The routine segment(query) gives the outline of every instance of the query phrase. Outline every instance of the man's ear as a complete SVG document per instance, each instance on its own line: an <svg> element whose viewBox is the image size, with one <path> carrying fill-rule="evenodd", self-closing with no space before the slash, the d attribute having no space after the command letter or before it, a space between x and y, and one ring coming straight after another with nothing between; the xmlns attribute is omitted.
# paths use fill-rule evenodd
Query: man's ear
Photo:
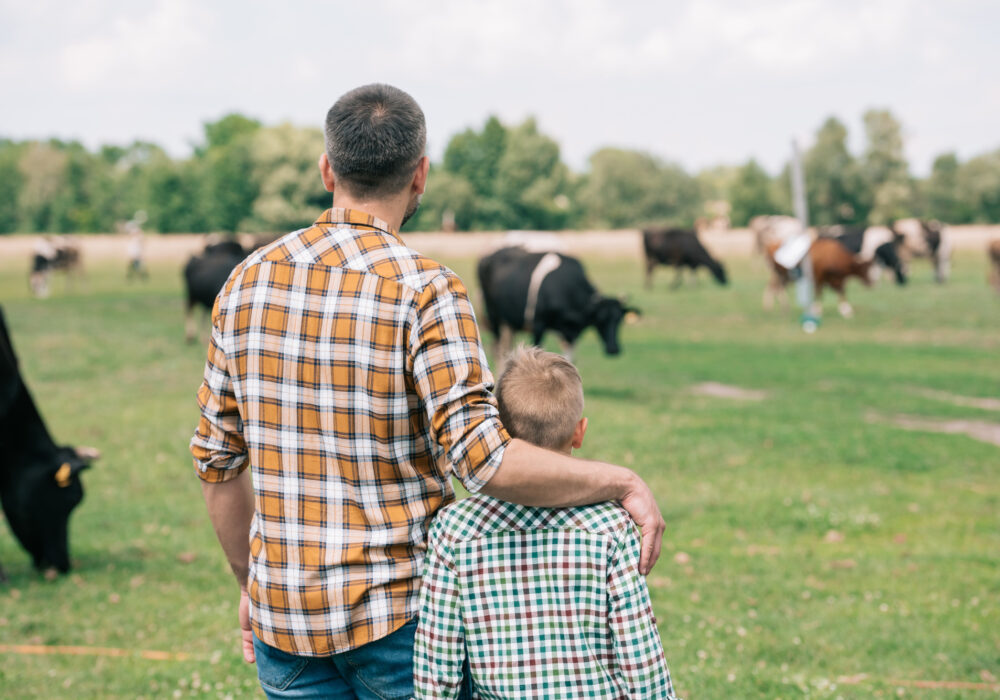
<svg viewBox="0 0 1000 700"><path fill-rule="evenodd" d="M318 164L324 186L327 191L333 193L335 189L335 177L326 153L324 151L319 158Z"/></svg>
<svg viewBox="0 0 1000 700"><path fill-rule="evenodd" d="M583 440L588 426L588 420L586 417L582 417L578 422L574 430L572 441L572 447L575 449L579 449L582 445Z"/></svg>
<svg viewBox="0 0 1000 700"><path fill-rule="evenodd" d="M423 156L418 163L412 183L412 192L415 194L422 194L424 193L429 171L430 162L428 156Z"/></svg>

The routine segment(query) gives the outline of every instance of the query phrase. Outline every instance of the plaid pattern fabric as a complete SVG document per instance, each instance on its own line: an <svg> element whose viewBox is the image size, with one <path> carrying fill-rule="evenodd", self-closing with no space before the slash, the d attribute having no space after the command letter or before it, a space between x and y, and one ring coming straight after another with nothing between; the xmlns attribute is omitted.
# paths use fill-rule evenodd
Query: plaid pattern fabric
<svg viewBox="0 0 1000 700"><path fill-rule="evenodd" d="M256 511L251 525L249 589L253 630L264 643L293 654L316 656L345 651L393 632L415 615L428 526L437 509L455 499L449 478L453 473L474 493L493 476L509 438L499 421L488 368L466 289L451 271L409 249L386 224L361 212L331 209L312 226L290 234L251 255L234 270L216 301L204 380L197 394L202 416L190 446L200 478L213 483L230 479L249 466L252 470Z"/></svg>
<svg viewBox="0 0 1000 700"><path fill-rule="evenodd" d="M626 511L612 503L565 509L529 508L478 495L444 508L431 526L415 646L414 669L417 698L457 698L462 684L463 666L467 654L477 698L675 698L653 614L645 580L638 572L640 538Z"/></svg>

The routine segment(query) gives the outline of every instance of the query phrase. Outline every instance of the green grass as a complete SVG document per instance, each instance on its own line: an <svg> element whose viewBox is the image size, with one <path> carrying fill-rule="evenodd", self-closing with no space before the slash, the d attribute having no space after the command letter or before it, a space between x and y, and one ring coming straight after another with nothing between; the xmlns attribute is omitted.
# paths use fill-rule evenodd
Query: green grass
<svg viewBox="0 0 1000 700"><path fill-rule="evenodd" d="M638 262L585 260L592 278L607 293L627 292L644 313L638 324L622 328L623 356L604 358L592 332L577 347L591 424L582 456L626 464L640 472L657 494L668 524L664 553L649 581L663 642L677 687L685 698L916 697L986 697L989 690L921 689L893 681L931 680L976 683L1000 674L1000 448L957 435L906 431L868 417L902 415L1000 422L999 413L957 406L919 393L922 388L980 397L1000 395L1000 302L985 285L981 255L959 255L952 284L936 287L926 266L917 264L909 287L848 288L857 318L844 322L829 303L821 331L810 337L798 330L795 311L761 312L764 270L755 260L733 260L729 289L706 280L670 292L668 271L661 271L651 292L642 288ZM75 645L188 653L188 661L0 653L0 694L4 697L100 697L243 696L258 693L254 672L239 659L235 619L236 589L205 513L186 445L198 417L193 395L200 380L204 349L183 343L179 265L160 265L146 285L125 285L122 265L91 265L87 286L70 292L56 279L51 299L29 299L23 261L0 261L0 296L29 385L57 440L100 447L104 456L85 477L86 497L70 521L74 572L52 583L39 578L7 529L0 530L0 558L11 580L0 592L0 644ZM697 396L689 388L707 380L767 391L767 400L751 402ZM471 285L474 260L448 260ZM852 686L837 679L860 674L867 676Z"/></svg>

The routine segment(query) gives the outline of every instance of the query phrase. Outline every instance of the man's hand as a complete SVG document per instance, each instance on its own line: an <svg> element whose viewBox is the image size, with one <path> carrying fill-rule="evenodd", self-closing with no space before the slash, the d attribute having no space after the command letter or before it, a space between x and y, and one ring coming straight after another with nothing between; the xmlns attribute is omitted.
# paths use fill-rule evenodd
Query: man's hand
<svg viewBox="0 0 1000 700"><path fill-rule="evenodd" d="M241 587L240 591L239 614L239 622L241 630L243 658L248 663L255 663L255 655L253 643L253 635L251 627L249 611L250 603L248 593L246 589Z"/></svg>
<svg viewBox="0 0 1000 700"><path fill-rule="evenodd" d="M620 498L620 503L628 512L640 529L641 539L640 573L646 576L650 573L660 554L663 534L666 525L652 492L642 479L636 475L624 497Z"/></svg>

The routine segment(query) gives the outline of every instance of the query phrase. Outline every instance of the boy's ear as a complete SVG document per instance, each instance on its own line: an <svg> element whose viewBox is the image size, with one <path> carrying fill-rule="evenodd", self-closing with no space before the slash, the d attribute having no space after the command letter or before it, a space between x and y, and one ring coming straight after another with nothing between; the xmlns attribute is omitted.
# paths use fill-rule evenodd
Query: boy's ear
<svg viewBox="0 0 1000 700"><path fill-rule="evenodd" d="M574 431L572 439L572 447L575 449L579 449L582 445L583 440L588 426L588 420L586 417L582 417L578 422Z"/></svg>

